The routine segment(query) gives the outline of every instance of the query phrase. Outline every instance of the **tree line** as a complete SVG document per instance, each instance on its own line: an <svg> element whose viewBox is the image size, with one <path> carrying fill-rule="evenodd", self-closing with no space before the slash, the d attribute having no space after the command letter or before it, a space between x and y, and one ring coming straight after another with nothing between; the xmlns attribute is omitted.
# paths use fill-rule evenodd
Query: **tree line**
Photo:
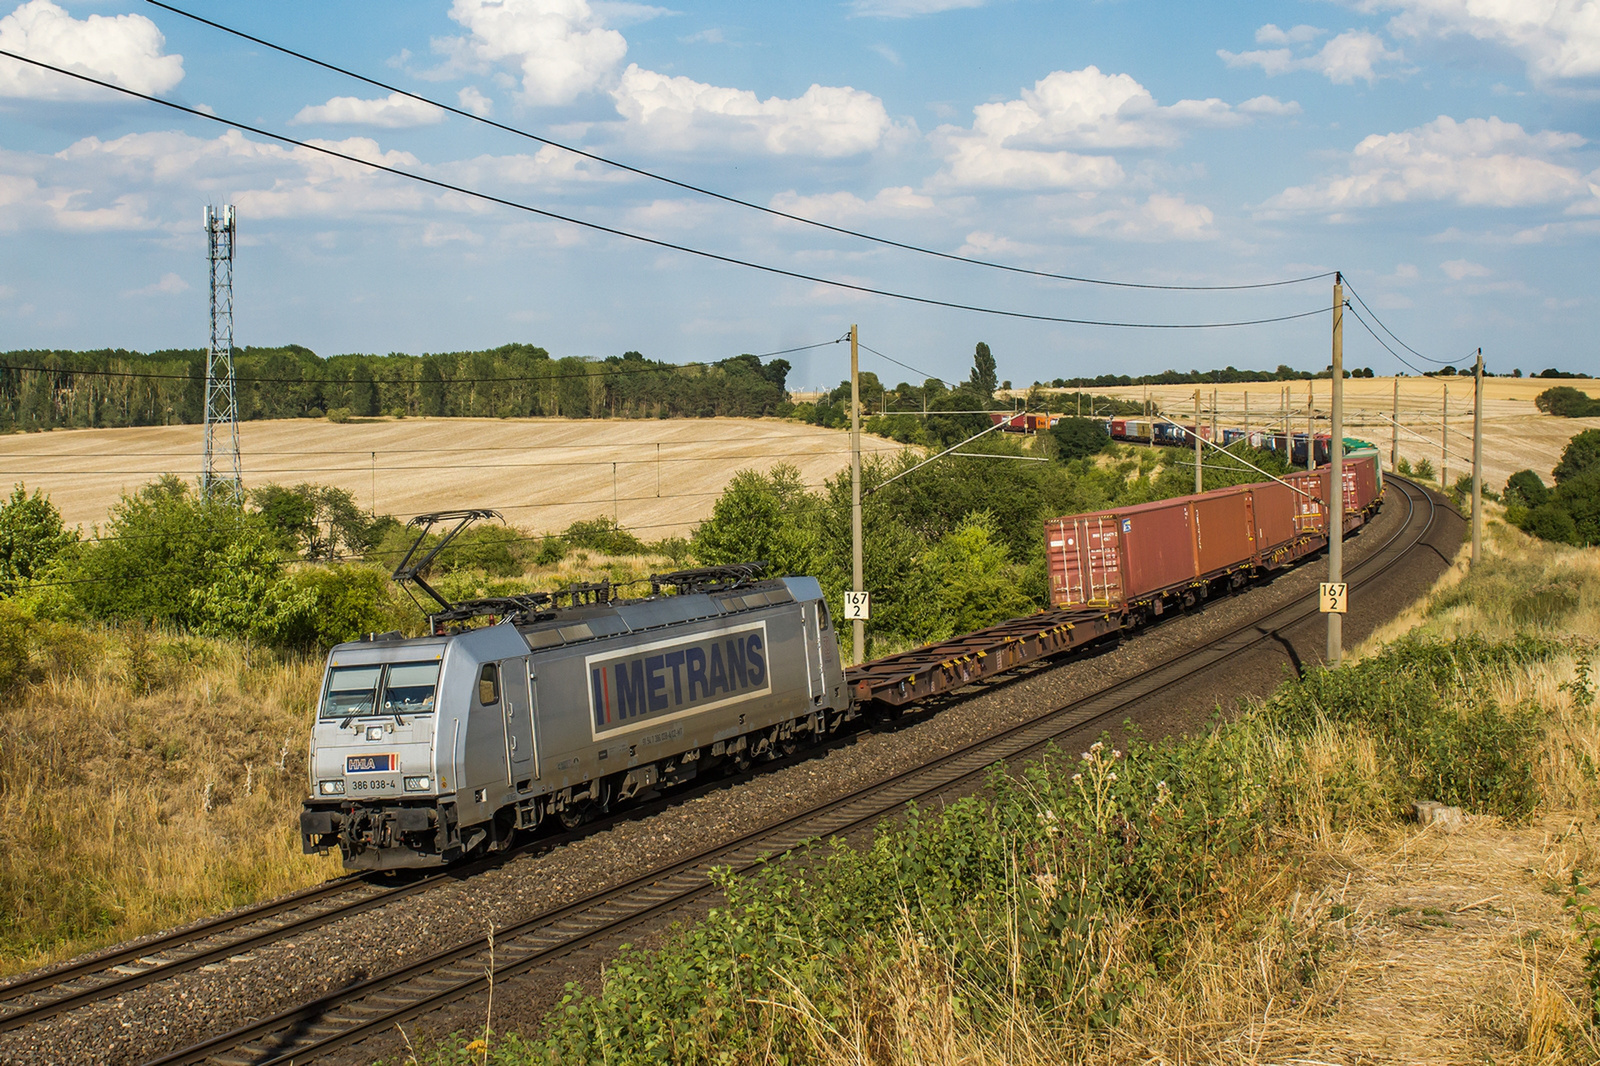
<svg viewBox="0 0 1600 1066"><path fill-rule="evenodd" d="M786 386L790 362L746 354L709 363L680 365L651 360L634 351L601 360L552 357L545 349L527 344L509 344L490 350L427 354L339 355L327 359L300 345L237 348L234 359L240 419L248 420L306 417L511 417L636 418L782 415L790 411ZM29 350L0 353L0 431L186 424L203 421L206 353L200 349L141 352L108 349L96 351Z"/></svg>

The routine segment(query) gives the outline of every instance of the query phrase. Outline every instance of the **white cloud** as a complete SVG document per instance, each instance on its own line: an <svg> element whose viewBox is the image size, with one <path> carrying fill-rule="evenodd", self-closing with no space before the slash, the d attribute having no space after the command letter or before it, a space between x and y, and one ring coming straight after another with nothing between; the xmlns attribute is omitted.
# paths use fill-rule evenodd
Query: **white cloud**
<svg viewBox="0 0 1600 1066"><path fill-rule="evenodd" d="M314 124L364 125L385 128L404 128L435 124L443 121L445 113L436 107L396 92L385 98L367 99L346 96L330 98L325 104L305 107L290 120L292 125Z"/></svg>
<svg viewBox="0 0 1600 1066"><path fill-rule="evenodd" d="M877 147L892 127L882 101L872 94L846 87L812 86L796 99L773 97L761 101L752 91L707 85L685 77L667 76L630 64L611 95L631 134L664 148L691 149L702 146L764 151L780 155L807 155L831 158L856 154Z"/></svg>
<svg viewBox="0 0 1600 1066"><path fill-rule="evenodd" d="M471 32L468 38L437 41L436 46L453 55L457 64L505 64L520 71L523 98L532 105L562 105L604 86L627 52L627 44L622 34L605 26L602 17L584 0L454 0L449 16Z"/></svg>
<svg viewBox="0 0 1600 1066"><path fill-rule="evenodd" d="M1306 43L1329 32L1309 25L1298 25L1286 31L1270 23L1259 28L1255 35L1256 43L1280 45Z"/></svg>
<svg viewBox="0 0 1600 1066"><path fill-rule="evenodd" d="M1264 205L1275 210L1335 212L1351 208L1424 201L1450 202L1466 206L1510 207L1570 201L1590 193L1588 184L1576 169L1556 160L1586 142L1575 134L1547 131L1530 134L1519 125L1496 118L1457 120L1442 115L1431 124L1396 133L1374 134L1361 141L1349 156L1349 173L1310 185L1289 188Z"/></svg>
<svg viewBox="0 0 1600 1066"><path fill-rule="evenodd" d="M156 283L140 288L126 291L122 294L127 297L142 297L162 295L173 295L180 294L190 289L190 285L177 274L169 272L163 275Z"/></svg>
<svg viewBox="0 0 1600 1066"><path fill-rule="evenodd" d="M791 190L780 193L773 197L768 206L786 213L834 224L868 218L909 217L932 210L935 206L935 200L907 186L883 188L869 201L849 192L838 192L806 196Z"/></svg>
<svg viewBox="0 0 1600 1066"><path fill-rule="evenodd" d="M1395 34L1416 37L1442 37L1464 35L1505 48L1523 60L1535 81L1549 82L1600 77L1600 3L1595 0L1366 0L1365 7L1370 10L1398 10L1390 26Z"/></svg>
<svg viewBox="0 0 1600 1066"><path fill-rule="evenodd" d="M885 18L905 18L916 17L958 9L982 7L987 0L853 0L850 6L856 15Z"/></svg>
<svg viewBox="0 0 1600 1066"><path fill-rule="evenodd" d="M458 103L465 110L479 117L489 117L493 111L493 102L474 86L466 86L458 91Z"/></svg>
<svg viewBox="0 0 1600 1066"><path fill-rule="evenodd" d="M888 62L897 67L903 66L903 60L897 51L887 44L873 44L870 49Z"/></svg>
<svg viewBox="0 0 1600 1066"><path fill-rule="evenodd" d="M1182 100L1166 107L1158 104L1148 90L1127 74L1105 74L1092 65L1081 70L1052 72L1014 100L977 106L971 129L943 126L935 133L945 152L946 168L936 181L945 185L1023 188L1106 188L1125 179L1121 165L1111 156L1080 151L1173 147L1190 128L1234 126L1249 122L1254 114L1292 114L1299 105L1282 103L1270 97L1258 97L1249 108L1235 108L1220 99Z"/></svg>
<svg viewBox="0 0 1600 1066"><path fill-rule="evenodd" d="M1245 114L1281 117L1299 115L1302 111L1301 105L1294 101L1281 101L1269 95L1262 95L1240 103L1237 107L1238 111Z"/></svg>
<svg viewBox="0 0 1600 1066"><path fill-rule="evenodd" d="M1114 236L1121 239L1146 241L1215 239L1218 233L1212 228L1214 214L1204 205L1190 204L1181 196L1153 194L1142 204L1130 200L1109 209L1063 220L1067 230L1082 235Z"/></svg>
<svg viewBox="0 0 1600 1066"><path fill-rule="evenodd" d="M719 28L712 27L679 38L680 42L686 43L727 44L723 31Z"/></svg>
<svg viewBox="0 0 1600 1066"><path fill-rule="evenodd" d="M30 0L0 20L0 48L100 78L139 92L156 93L173 88L184 76L182 56L164 53L165 38L151 20L139 15L99 16L77 20L50 0ZM106 91L46 70L9 60L0 65L0 97L61 100L68 99L103 98Z"/></svg>
<svg viewBox="0 0 1600 1066"><path fill-rule="evenodd" d="M1463 259L1444 261L1440 265L1441 269L1447 276L1456 281L1471 277L1488 277L1491 272L1486 266Z"/></svg>
<svg viewBox="0 0 1600 1066"><path fill-rule="evenodd" d="M1309 71L1323 75L1336 84L1352 84L1359 79L1371 84L1379 77L1378 65L1403 60L1403 52L1389 50L1381 37L1364 30L1351 30L1340 34L1325 43L1317 52L1297 57L1288 47L1236 53L1220 48L1217 53L1229 67L1259 66L1269 77L1299 71ZM1269 40L1283 33L1268 34ZM1262 30L1277 30L1270 25ZM1262 40L1262 31L1258 31L1257 38Z"/></svg>
<svg viewBox="0 0 1600 1066"><path fill-rule="evenodd" d="M671 9L643 3L627 2L627 0L591 0L590 7L596 17L611 25L625 25L649 21L657 18L676 15L680 13Z"/></svg>

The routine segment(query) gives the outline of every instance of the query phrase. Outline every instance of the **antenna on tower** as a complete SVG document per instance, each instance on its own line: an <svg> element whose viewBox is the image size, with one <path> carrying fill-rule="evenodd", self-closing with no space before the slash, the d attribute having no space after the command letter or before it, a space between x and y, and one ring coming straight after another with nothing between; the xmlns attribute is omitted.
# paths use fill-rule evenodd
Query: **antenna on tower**
<svg viewBox="0 0 1600 1066"><path fill-rule="evenodd" d="M205 210L211 288L210 331L205 389L203 460L200 480L202 497L224 499L237 505L243 504L243 496L238 428L238 410L233 359L233 268L236 229L234 206L219 207L208 205ZM219 425L225 426L229 437L230 460L224 460L225 470L218 471L215 436Z"/></svg>

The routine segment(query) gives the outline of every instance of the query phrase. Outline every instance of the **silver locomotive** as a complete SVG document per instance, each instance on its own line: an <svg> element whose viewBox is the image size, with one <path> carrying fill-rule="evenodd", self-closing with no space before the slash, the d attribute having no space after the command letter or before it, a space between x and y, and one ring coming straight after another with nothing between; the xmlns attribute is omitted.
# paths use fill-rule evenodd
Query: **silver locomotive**
<svg viewBox="0 0 1600 1066"><path fill-rule="evenodd" d="M852 714L835 633L817 581L806 576L756 581L750 567L683 571L654 578L649 597L614 601L605 585L572 590L562 607L545 595L453 605L430 617L432 636L403 640L397 634L339 645L330 652L309 752L310 793L300 817L304 852L339 850L348 869L384 869L440 865L479 851L505 847L517 829L528 829L553 816L569 827L649 790L690 780L716 767L784 754L806 737L831 731ZM448 631L449 624L474 615L501 614L498 624ZM402 566L396 573L431 588Z"/></svg>

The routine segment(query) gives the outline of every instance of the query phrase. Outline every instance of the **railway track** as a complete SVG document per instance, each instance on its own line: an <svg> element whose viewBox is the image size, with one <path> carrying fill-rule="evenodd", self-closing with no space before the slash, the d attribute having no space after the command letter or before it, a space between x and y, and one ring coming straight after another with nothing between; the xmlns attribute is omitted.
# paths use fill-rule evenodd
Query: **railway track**
<svg viewBox="0 0 1600 1066"><path fill-rule="evenodd" d="M1057 737L1104 721L1260 644L1318 613L1310 596L1233 629L1207 645L1181 653L1136 678L1051 709L1033 719L860 790L506 928L496 930L492 938L475 938L156 1060L152 1066L204 1063L250 1066L307 1062L368 1038L501 981L551 964L567 955L700 900L716 891L707 874L716 866L742 871L816 838L868 830L907 805L976 785L992 764L1037 755ZM1348 581L1358 588L1379 579L1424 540L1434 523L1436 506L1426 492L1401 478L1390 478L1403 494L1407 512L1398 530L1378 549L1349 572Z"/></svg>

